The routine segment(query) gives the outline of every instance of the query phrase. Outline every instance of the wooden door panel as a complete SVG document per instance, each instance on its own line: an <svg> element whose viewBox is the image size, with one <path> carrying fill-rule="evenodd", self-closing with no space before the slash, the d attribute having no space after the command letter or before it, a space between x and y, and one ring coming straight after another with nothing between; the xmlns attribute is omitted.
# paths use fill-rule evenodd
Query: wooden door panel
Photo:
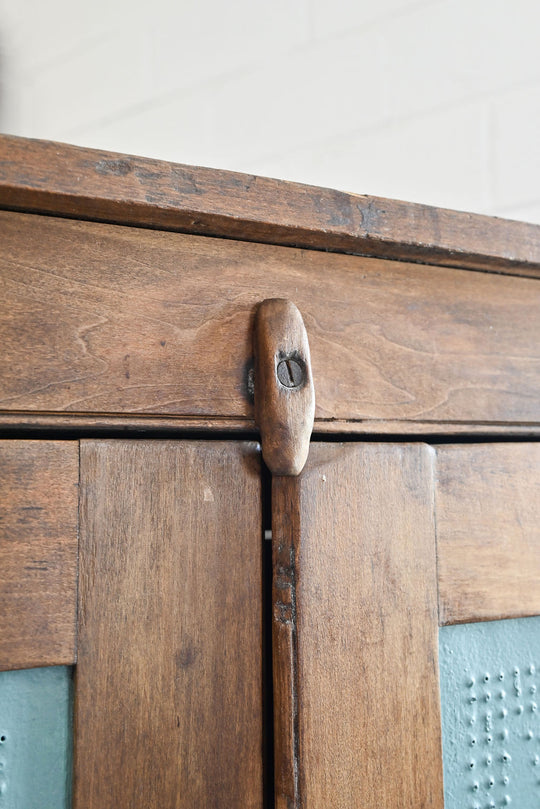
<svg viewBox="0 0 540 809"><path fill-rule="evenodd" d="M0 670L15 669L74 663L76 654L76 617L78 502L78 441L1 440L0 445L0 613L2 620L0 635Z"/></svg>
<svg viewBox="0 0 540 809"><path fill-rule="evenodd" d="M433 450L425 445L314 443L303 475L297 478L273 478L275 717L277 807L311 809L396 809L441 808L443 804L438 673L437 605L432 476Z"/></svg>
<svg viewBox="0 0 540 809"><path fill-rule="evenodd" d="M436 493L440 620L444 624L529 616L540 614L540 453L540 443L488 443L438 446L436 452Z"/></svg>
<svg viewBox="0 0 540 809"><path fill-rule="evenodd" d="M217 442L127 441L81 441L81 500L78 664L76 668L74 809L163 809L191 809L234 806L258 809L262 806L261 613L261 510L259 454L254 444Z"/></svg>

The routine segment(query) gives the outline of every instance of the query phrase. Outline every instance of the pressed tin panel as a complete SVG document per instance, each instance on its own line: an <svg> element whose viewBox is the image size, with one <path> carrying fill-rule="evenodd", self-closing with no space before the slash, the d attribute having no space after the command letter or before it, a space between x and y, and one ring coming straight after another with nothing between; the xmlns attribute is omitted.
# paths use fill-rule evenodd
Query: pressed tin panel
<svg viewBox="0 0 540 809"><path fill-rule="evenodd" d="M66 809L70 806L72 746L72 690L71 667L64 666L0 672L0 809Z"/></svg>
<svg viewBox="0 0 540 809"><path fill-rule="evenodd" d="M535 809L540 803L540 713L538 709L540 693L540 617L516 619L441 627L439 638L440 681L441 689L445 801L445 809L495 809L511 806L521 809Z"/></svg>

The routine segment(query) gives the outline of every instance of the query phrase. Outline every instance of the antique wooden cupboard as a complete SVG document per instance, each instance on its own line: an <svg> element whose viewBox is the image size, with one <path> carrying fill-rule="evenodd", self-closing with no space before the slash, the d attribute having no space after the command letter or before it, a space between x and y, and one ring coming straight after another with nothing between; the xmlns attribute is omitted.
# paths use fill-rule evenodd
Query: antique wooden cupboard
<svg viewBox="0 0 540 809"><path fill-rule="evenodd" d="M437 633L439 625L540 614L540 450L540 229L535 226L246 176L10 137L0 138L1 428L0 664L3 669L75 664L73 807L77 809L188 807L417 809L443 806ZM254 373L253 345L260 305L271 298L294 303L303 317L311 359L297 323L270 324ZM306 464L299 475L270 474L261 457L259 426L277 472L282 448L297 450L297 425L309 434L310 391L315 397L313 433ZM293 359L301 379L279 377L278 364Z"/></svg>

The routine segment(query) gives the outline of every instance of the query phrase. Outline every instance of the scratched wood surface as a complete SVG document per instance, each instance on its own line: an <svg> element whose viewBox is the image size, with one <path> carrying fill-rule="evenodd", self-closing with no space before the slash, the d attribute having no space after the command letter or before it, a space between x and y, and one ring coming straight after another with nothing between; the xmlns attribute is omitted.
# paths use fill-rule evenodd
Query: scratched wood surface
<svg viewBox="0 0 540 809"><path fill-rule="evenodd" d="M0 613L2 620L0 635L0 666L2 670L74 663L76 655L76 601L78 502L78 441L60 441L2 440L0 444Z"/></svg>
<svg viewBox="0 0 540 809"><path fill-rule="evenodd" d="M536 615L540 613L540 443L481 444L437 446L436 486L440 623L446 624Z"/></svg>
<svg viewBox="0 0 540 809"><path fill-rule="evenodd" d="M278 809L348 809L443 808L438 675L438 641L435 538L432 479L433 450L424 444L314 444L303 473L297 478L274 477L273 486L274 600L274 675L277 722L276 732L291 734L276 741L276 793Z"/></svg>
<svg viewBox="0 0 540 809"><path fill-rule="evenodd" d="M540 230L539 226L369 196L354 194L230 172L176 164L44 141L5 136L0 137L0 206L133 225L139 225L254 241L352 253L539 277L540 273Z"/></svg>
<svg viewBox="0 0 540 809"><path fill-rule="evenodd" d="M262 806L261 529L260 473L257 446L244 443L141 441L81 441L81 489L82 493L79 604L79 652L76 672L74 794L74 809L163 809L205 809L209 807L242 807L258 809Z"/></svg>
<svg viewBox="0 0 540 809"><path fill-rule="evenodd" d="M0 277L4 302L0 330L5 360L0 370L0 409L22 423L30 416L87 413L96 418L118 415L170 416L190 426L253 426L253 410L247 386L248 369L252 361L252 326L256 306L267 297L286 297L299 307L308 332L316 397L315 429L373 432L404 429L422 432L493 424L538 430L540 382L540 284L534 280L440 268L435 274L429 267L386 261L51 218L3 211L0 215L1 238Z"/></svg>

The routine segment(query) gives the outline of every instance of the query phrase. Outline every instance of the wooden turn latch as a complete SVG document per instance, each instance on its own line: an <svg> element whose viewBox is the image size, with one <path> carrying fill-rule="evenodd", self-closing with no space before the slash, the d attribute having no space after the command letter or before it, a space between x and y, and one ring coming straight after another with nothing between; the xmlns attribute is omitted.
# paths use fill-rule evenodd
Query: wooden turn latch
<svg viewBox="0 0 540 809"><path fill-rule="evenodd" d="M307 333L299 310L291 301L284 299L268 299L260 304L256 314L254 334L255 378L254 380L255 419L261 434L262 452L265 463L274 475L296 476L302 471L309 452L309 444L314 422L315 398Z"/></svg>

